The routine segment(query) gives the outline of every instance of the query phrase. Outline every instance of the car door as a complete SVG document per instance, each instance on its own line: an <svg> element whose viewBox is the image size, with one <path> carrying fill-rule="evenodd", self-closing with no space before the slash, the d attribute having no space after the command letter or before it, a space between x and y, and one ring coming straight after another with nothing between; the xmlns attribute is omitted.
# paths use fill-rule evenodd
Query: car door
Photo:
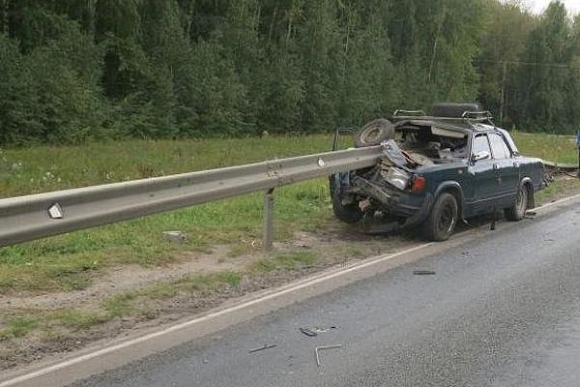
<svg viewBox="0 0 580 387"><path fill-rule="evenodd" d="M476 133L472 139L471 155L468 168L468 176L464 190L466 206L466 216L471 216L490 211L496 203L495 200L497 198L498 182L497 166L495 161L492 156L490 144L486 133ZM480 156L486 153L489 156L481 159L476 159L477 154Z"/></svg>
<svg viewBox="0 0 580 387"><path fill-rule="evenodd" d="M503 136L498 132L491 132L488 135L494 160L497 166L498 182L498 197L499 206L505 208L513 205L519 185L520 179L520 169L518 160L513 157L512 153Z"/></svg>

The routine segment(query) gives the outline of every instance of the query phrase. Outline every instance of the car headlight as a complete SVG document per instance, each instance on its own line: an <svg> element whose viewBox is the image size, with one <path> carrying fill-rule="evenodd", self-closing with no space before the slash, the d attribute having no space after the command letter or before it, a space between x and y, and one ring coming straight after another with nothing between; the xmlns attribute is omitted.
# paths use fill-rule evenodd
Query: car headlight
<svg viewBox="0 0 580 387"><path fill-rule="evenodd" d="M410 175L406 172L402 170L395 168L389 168L383 176L387 182L396 187L404 191L408 186Z"/></svg>

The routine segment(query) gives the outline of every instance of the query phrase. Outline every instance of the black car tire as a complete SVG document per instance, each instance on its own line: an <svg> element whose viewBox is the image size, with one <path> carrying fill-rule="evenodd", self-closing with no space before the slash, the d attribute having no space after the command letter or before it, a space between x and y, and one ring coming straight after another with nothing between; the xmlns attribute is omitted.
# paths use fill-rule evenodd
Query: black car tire
<svg viewBox="0 0 580 387"><path fill-rule="evenodd" d="M339 185L338 187L334 187L332 196L333 210L334 214L339 220L348 224L352 224L356 223L362 219L364 215L357 202L350 204L343 204L343 196L341 192Z"/></svg>
<svg viewBox="0 0 580 387"><path fill-rule="evenodd" d="M395 134L395 127L388 119L376 119L365 124L358 132L355 137L355 146L359 148L379 145L383 142L394 138Z"/></svg>
<svg viewBox="0 0 580 387"><path fill-rule="evenodd" d="M506 218L510 221L519 221L523 219L527 210L529 205L530 193L527 185L523 183L517 193L515 205L505 210L505 214Z"/></svg>
<svg viewBox="0 0 580 387"><path fill-rule="evenodd" d="M423 232L428 239L434 241L445 241L451 236L457 224L459 216L459 210L457 200L451 193L442 193L435 202L429 215L423 225Z"/></svg>
<svg viewBox="0 0 580 387"><path fill-rule="evenodd" d="M430 111L430 115L434 117L460 118L467 111L471 112L482 111L481 107L475 103L437 103L432 106Z"/></svg>

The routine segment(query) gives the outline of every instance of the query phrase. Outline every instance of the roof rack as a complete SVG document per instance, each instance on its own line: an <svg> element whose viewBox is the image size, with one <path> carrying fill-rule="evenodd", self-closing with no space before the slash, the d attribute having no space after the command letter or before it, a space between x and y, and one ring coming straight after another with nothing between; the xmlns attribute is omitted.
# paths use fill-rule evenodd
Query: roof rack
<svg viewBox="0 0 580 387"><path fill-rule="evenodd" d="M393 114L393 116L400 116L401 113L405 114L405 116L426 116L425 112L422 110L406 110L398 109L400 110L396 110Z"/></svg>
<svg viewBox="0 0 580 387"><path fill-rule="evenodd" d="M442 117L426 115L423 111L419 110L412 111L406 110L396 110L393 114L392 118L398 121L409 120L420 120L429 121L433 120L444 121L461 121L470 123L473 122L488 122L493 124L493 116L490 111L466 111L459 117Z"/></svg>
<svg viewBox="0 0 580 387"><path fill-rule="evenodd" d="M481 119L483 118L491 120L493 117L492 113L489 111L466 111L462 114L462 118L467 119Z"/></svg>

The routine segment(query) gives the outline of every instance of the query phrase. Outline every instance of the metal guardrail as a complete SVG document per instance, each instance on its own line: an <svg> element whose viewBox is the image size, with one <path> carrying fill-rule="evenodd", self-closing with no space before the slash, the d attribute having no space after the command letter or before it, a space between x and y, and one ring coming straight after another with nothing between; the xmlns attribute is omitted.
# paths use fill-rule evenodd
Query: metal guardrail
<svg viewBox="0 0 580 387"><path fill-rule="evenodd" d="M265 191L264 244L267 249L272 245L273 190L277 187L315 178L328 176L337 172L360 169L374 165L382 153L380 146L310 155L205 171L67 190L4 199L0 199L0 246L6 246L50 236L131 219L258 191Z"/></svg>

